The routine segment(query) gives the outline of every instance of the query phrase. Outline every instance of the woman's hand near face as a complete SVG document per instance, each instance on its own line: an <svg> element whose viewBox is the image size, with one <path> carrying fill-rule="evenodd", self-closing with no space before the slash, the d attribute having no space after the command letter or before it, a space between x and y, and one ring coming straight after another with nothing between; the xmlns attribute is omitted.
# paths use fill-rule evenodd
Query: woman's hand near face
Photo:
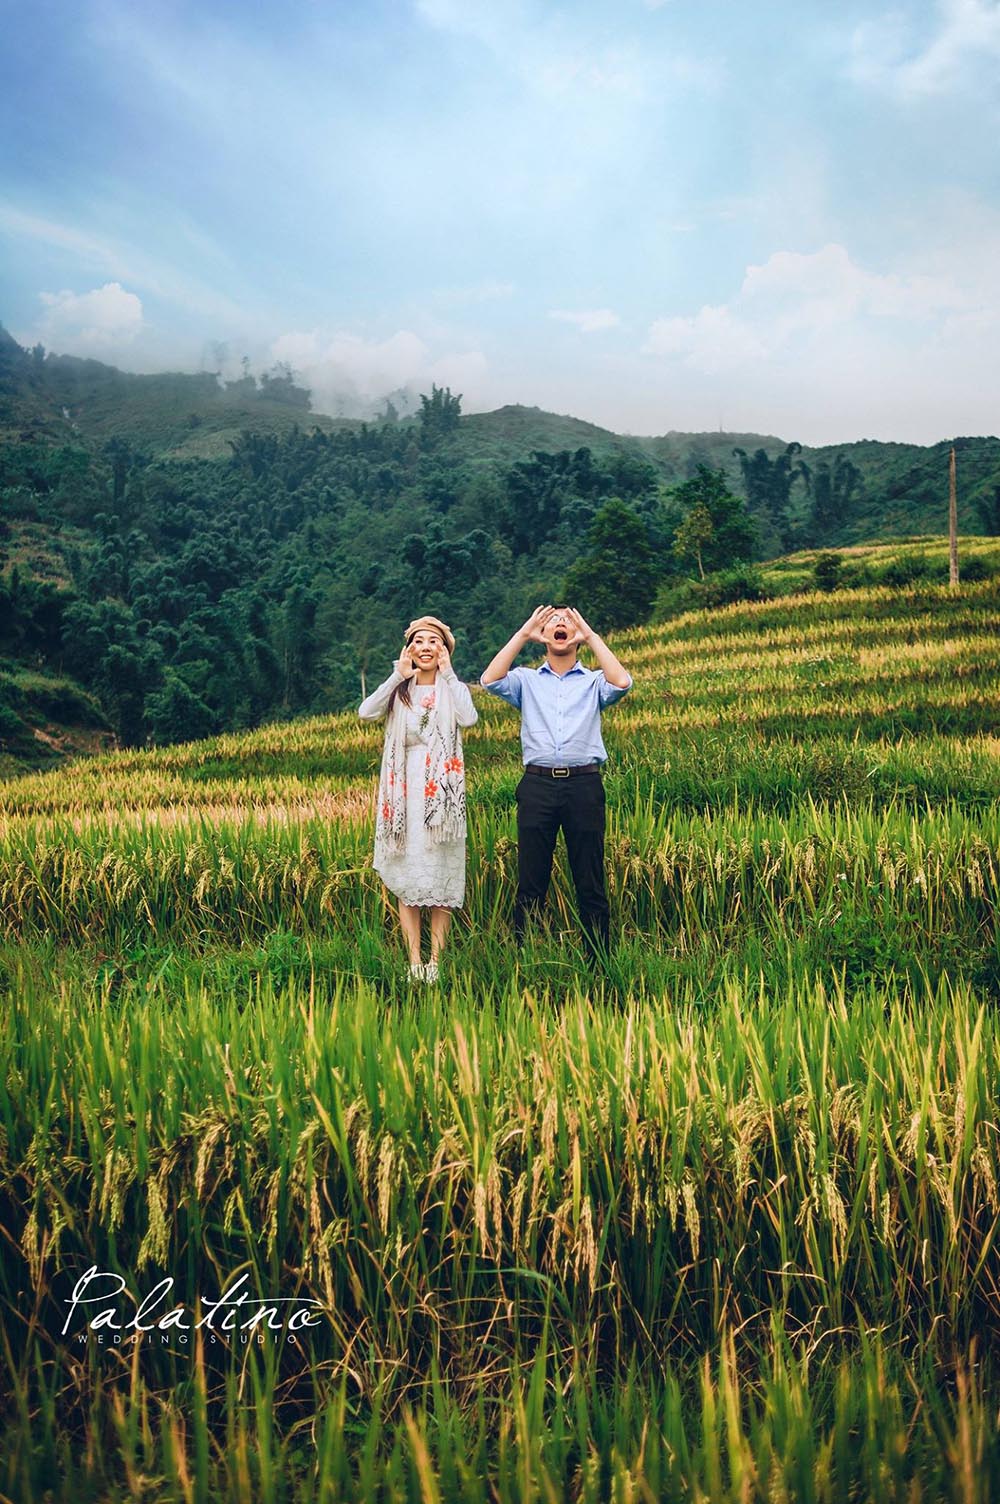
<svg viewBox="0 0 1000 1504"><path fill-rule="evenodd" d="M417 671L417 666L410 655L411 649L406 647L394 665L395 671L404 679L409 679L414 677Z"/></svg>
<svg viewBox="0 0 1000 1504"><path fill-rule="evenodd" d="M444 642L439 642L437 650L437 670L445 674L451 670L451 658L447 647Z"/></svg>

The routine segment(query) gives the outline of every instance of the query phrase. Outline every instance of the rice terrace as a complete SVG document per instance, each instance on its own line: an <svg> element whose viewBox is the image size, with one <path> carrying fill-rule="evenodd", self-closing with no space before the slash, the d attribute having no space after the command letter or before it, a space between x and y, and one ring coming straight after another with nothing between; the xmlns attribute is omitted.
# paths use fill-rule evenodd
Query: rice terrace
<svg viewBox="0 0 1000 1504"><path fill-rule="evenodd" d="M519 958L509 942L517 720L477 690L480 723L466 738L471 784L469 899L439 987L411 988L369 855L377 739L348 712L153 751L116 753L8 782L0 806L3 1019L0 1172L3 1212L0 1497L43 1500L990 1500L1000 1496L1000 1140L1000 941L1000 543L971 539L986 578L960 585L861 586L695 612L613 638L637 682L608 724L611 900L622 934L605 975L581 968L566 875L559 869L552 924Z"/></svg>

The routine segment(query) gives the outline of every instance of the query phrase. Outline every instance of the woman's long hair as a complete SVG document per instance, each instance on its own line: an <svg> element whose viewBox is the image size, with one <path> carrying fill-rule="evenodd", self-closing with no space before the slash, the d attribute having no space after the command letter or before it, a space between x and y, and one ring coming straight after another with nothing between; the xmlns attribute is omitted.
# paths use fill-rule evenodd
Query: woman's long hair
<svg viewBox="0 0 1000 1504"><path fill-rule="evenodd" d="M409 689L411 680L406 680L394 687L390 695L387 707L387 717L391 715L397 699L408 708L411 703Z"/></svg>
<svg viewBox="0 0 1000 1504"><path fill-rule="evenodd" d="M386 714L388 718L392 713L397 697L405 707L410 707L411 703L410 696L410 685L412 681L408 679L393 688L388 702ZM416 634L416 631L410 637L404 641L404 652Z"/></svg>

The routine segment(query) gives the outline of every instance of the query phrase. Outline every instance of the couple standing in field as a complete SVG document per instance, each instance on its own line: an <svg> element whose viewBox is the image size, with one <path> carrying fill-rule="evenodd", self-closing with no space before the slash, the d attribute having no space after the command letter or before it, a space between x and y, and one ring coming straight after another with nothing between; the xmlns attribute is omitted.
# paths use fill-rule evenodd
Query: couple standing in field
<svg viewBox="0 0 1000 1504"><path fill-rule="evenodd" d="M600 720L602 710L626 694L633 681L616 656L577 611L545 605L537 608L481 675L481 686L520 709L524 774L517 788L518 882L514 915L515 936L521 942L528 915L541 913L547 895L557 834L563 828L587 954L592 960L608 953L610 933L604 871L605 800L601 769L606 758ZM387 721L376 808L375 869L396 898L413 980L436 981L452 913L464 902L466 818L465 765L460 731L478 719L468 687L457 678L450 660L456 642L450 628L431 615L410 622L393 673L358 708L363 721ZM514 667L516 655L531 642L546 647L546 659L536 668ZM421 961L421 915L430 912L431 950L429 962ZM590 671L577 661L578 648L584 644L593 653L599 668Z"/></svg>

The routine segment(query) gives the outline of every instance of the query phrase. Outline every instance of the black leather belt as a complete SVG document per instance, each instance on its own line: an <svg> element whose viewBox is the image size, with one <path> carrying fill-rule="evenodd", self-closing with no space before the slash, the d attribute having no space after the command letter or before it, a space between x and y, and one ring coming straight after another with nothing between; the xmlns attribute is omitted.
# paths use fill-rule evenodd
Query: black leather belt
<svg viewBox="0 0 1000 1504"><path fill-rule="evenodd" d="M585 774L599 774L602 768L596 763L591 763L585 765L550 767L532 764L525 765L524 772L530 774L555 778L565 778Z"/></svg>

